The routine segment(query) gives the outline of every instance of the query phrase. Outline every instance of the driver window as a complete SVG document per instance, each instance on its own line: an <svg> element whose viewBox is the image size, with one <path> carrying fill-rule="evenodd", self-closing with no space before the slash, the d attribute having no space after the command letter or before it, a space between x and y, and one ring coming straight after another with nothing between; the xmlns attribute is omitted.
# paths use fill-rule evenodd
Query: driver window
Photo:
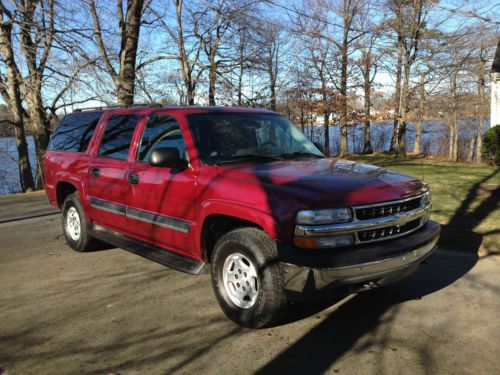
<svg viewBox="0 0 500 375"><path fill-rule="evenodd" d="M170 116L162 115L150 117L144 130L139 149L137 160L140 161L149 162L152 153L155 149L160 148L169 147L178 149L181 159L187 160L186 148L184 140L177 120Z"/></svg>

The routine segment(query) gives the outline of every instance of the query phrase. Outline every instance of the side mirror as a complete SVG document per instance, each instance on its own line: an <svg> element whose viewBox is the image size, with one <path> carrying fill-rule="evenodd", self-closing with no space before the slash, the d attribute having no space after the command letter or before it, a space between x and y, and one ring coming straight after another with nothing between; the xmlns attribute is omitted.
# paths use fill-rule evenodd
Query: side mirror
<svg viewBox="0 0 500 375"><path fill-rule="evenodd" d="M149 165L157 167L165 167L178 169L183 170L188 167L188 162L180 157L178 149L169 147L162 148L158 148L153 151L150 158Z"/></svg>
<svg viewBox="0 0 500 375"><path fill-rule="evenodd" d="M314 144L324 155L325 153L324 145L319 142L314 142Z"/></svg>

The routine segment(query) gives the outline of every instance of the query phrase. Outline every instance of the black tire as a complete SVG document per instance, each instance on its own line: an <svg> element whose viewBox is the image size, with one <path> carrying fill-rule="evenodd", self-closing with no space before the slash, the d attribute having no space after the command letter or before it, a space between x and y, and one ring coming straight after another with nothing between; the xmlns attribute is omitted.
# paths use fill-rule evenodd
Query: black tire
<svg viewBox="0 0 500 375"><path fill-rule="evenodd" d="M280 319L288 305L283 286L283 274L279 263L277 250L275 242L264 232L256 228L240 228L223 235L216 244L211 259L211 274L213 289L219 304L227 317L243 327L258 328L268 326ZM245 260L250 261L256 272L258 283L257 293L254 293L254 300L253 305L246 307L241 307L235 304L228 293L223 279L224 265L227 259L233 254L241 254Z"/></svg>
<svg viewBox="0 0 500 375"><path fill-rule="evenodd" d="M77 192L76 192L67 196L63 204L62 215L62 228L68 245L74 250L78 252L84 252L93 249L96 245L97 241L91 236L90 231L91 225L87 220ZM70 234L70 229L68 226L68 211L74 213L75 209L79 219L80 227L80 234L78 238L76 238Z"/></svg>

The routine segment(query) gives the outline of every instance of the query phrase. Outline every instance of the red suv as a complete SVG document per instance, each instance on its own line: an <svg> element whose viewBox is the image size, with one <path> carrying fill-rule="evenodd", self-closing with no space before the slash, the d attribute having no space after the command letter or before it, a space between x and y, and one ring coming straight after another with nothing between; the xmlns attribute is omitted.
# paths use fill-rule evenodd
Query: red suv
<svg viewBox="0 0 500 375"><path fill-rule="evenodd" d="M429 187L419 180L377 167L324 156L323 152L285 118L271 111L256 109L204 107L159 107L158 106L80 110L66 116L54 132L45 158L46 192L51 204L62 209L62 221L65 236L70 247L78 251L89 250L97 239L193 275L200 274L210 264L213 288L218 302L228 317L243 326L258 327L270 324L280 317L290 299L328 295L341 291L361 291L388 284L414 272L436 247L440 231L439 224L429 220L431 205Z"/></svg>

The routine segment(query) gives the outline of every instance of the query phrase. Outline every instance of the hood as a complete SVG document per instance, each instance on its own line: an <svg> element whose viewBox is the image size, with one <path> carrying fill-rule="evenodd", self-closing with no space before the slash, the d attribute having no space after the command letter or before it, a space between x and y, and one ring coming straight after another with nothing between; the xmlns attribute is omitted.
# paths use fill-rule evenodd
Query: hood
<svg viewBox="0 0 500 375"><path fill-rule="evenodd" d="M219 167L218 171L219 177L236 180L240 183L256 185L266 194L268 203L274 212L287 201L287 209L308 207L313 208L330 208L351 206L385 202L405 198L418 194L427 188L426 184L414 178L379 167L354 162L336 158L324 158L322 159L311 159L293 160Z"/></svg>

